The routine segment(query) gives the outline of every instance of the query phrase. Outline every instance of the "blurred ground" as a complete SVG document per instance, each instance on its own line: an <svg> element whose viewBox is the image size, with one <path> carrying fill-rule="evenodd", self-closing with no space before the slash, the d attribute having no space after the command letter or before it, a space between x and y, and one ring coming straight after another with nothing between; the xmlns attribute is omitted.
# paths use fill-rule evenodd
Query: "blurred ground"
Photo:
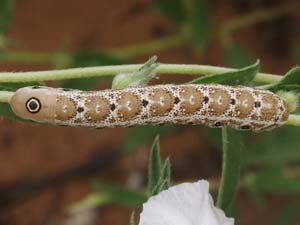
<svg viewBox="0 0 300 225"><path fill-rule="evenodd" d="M30 225L47 224L53 219L57 225L63 222L65 207L85 197L91 191L91 181L98 179L129 186L144 186L147 169L147 159L150 142L133 155L121 156L117 153L122 148L128 129L108 129L100 130L47 126L21 123L1 118L0 123L0 200L0 224ZM12 25L9 30L9 36L19 42L15 49L48 52L55 52L64 41L72 51L83 49L115 48L158 38L176 32L165 17L150 10L150 0L117 0L103 1L91 0L87 1L73 0L16 0L15 5L15 13ZM192 180L201 178L214 179L220 177L221 165L221 149L206 137L206 129L186 126L173 134L161 136L161 146L163 157L170 156L173 168L173 181ZM296 64L294 53L288 43L294 43L297 36L299 42L299 29L292 29L298 22L291 17L285 17L277 21L258 25L238 32L235 38L248 47L256 57L262 61L262 71L282 74ZM267 206L258 209L250 200L248 195L242 192L238 196L238 202L241 224L271 224L279 211L289 199L273 195L267 197ZM200 56L194 53L190 46L177 47L157 54L160 62L177 63L193 63L219 65L224 65L224 54L218 40L213 40L205 56ZM249 11L249 6L241 1L231 1L231 4L212 1L211 6L214 10L214 24L217 28L223 19ZM131 210L115 206L97 209L98 224L127 224ZM12 71L50 69L46 66L35 66L7 63L1 64L0 69ZM138 60L142 62L149 57L146 56ZM27 192L23 194L24 184ZM73 172L64 174L75 168Z"/></svg>

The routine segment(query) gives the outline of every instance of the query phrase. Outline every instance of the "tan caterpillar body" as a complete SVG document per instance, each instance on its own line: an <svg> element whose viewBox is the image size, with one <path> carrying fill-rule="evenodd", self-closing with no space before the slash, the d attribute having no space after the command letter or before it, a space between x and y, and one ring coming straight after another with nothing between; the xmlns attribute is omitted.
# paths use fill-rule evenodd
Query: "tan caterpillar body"
<svg viewBox="0 0 300 225"><path fill-rule="evenodd" d="M269 91L256 89L247 87L234 87L211 84L191 84L187 85L165 85L130 88L120 90L84 91L55 88L45 87L27 87L19 89L11 99L10 104L13 110L18 116L38 122L72 126L82 126L99 128L112 127L128 127L136 125L144 125L149 124L153 125L168 124L205 124L212 127L217 127L228 126L243 130L251 130L256 131L269 130L281 126L287 121L289 114L287 104L283 99Z"/></svg>

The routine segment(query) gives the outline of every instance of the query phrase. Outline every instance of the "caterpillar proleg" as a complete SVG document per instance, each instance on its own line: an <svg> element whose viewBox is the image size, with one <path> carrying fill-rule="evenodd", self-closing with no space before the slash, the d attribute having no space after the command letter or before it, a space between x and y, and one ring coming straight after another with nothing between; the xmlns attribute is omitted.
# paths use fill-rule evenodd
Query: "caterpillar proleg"
<svg viewBox="0 0 300 225"><path fill-rule="evenodd" d="M188 84L186 85L164 85L130 88L119 90L84 91L45 87L27 87L19 89L11 99L10 104L14 112L20 117L38 122L72 126L80 126L100 128L113 127L128 127L138 125L185 124L203 124L213 127L229 126L237 129L258 131L269 130L281 126L287 121L289 114L287 103L280 97L269 91L245 87L235 87L212 84Z"/></svg>

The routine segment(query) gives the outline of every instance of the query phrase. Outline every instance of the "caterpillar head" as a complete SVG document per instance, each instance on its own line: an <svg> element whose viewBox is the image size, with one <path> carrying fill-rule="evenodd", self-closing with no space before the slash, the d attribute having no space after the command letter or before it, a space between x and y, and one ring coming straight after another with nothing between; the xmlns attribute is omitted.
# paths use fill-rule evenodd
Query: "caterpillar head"
<svg viewBox="0 0 300 225"><path fill-rule="evenodd" d="M32 86L34 87L27 87L19 89L12 97L10 101L10 104L14 113L20 117L31 120L39 122L47 122L53 118L53 110L54 110L52 106L55 105L57 91L55 89L46 87Z"/></svg>

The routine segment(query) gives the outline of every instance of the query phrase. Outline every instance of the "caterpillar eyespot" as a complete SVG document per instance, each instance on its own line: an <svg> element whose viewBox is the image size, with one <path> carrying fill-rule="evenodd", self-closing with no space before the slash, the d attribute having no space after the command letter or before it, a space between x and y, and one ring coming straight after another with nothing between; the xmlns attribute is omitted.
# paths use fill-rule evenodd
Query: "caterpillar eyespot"
<svg viewBox="0 0 300 225"><path fill-rule="evenodd" d="M269 91L245 87L235 87L211 84L190 84L188 85L165 85L131 88L116 90L90 91L86 92L77 90L45 87L27 87L19 89L11 99L10 104L13 110L18 116L38 122L48 123L71 126L80 126L100 128L111 127L129 127L137 125L186 124L203 124L213 127L218 127L229 126L237 129L258 131L269 130L281 126L287 121L289 114L287 103L280 97Z"/></svg>
<svg viewBox="0 0 300 225"><path fill-rule="evenodd" d="M37 113L39 112L41 108L41 104L40 102L37 98L33 97L29 99L26 103L26 109L31 113Z"/></svg>

